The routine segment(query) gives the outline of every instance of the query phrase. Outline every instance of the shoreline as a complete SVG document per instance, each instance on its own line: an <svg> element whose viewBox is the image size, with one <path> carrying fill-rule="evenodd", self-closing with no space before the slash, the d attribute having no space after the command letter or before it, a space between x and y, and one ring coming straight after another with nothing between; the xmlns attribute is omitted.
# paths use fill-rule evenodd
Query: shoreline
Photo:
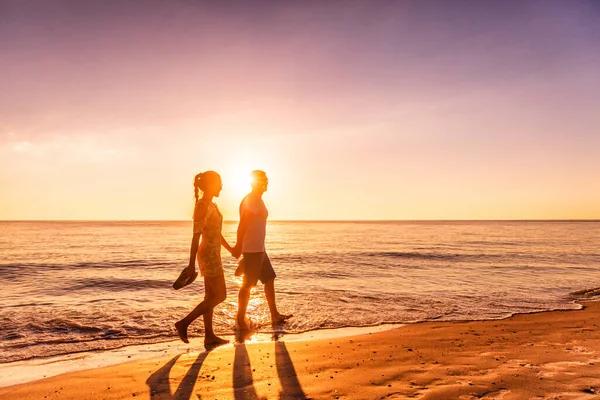
<svg viewBox="0 0 600 400"><path fill-rule="evenodd" d="M147 343L125 345L105 350L84 350L70 353L47 356L34 357L0 364L0 388L32 382L62 374L108 367L127 362L146 360L165 352L174 351L185 353L192 351L200 352L205 351L202 340L202 336L190 337L190 344L183 343L178 339ZM322 328L299 332L258 332L253 335L251 340L245 343L261 343L279 341L291 342L296 341L309 341L342 338L350 336L370 334L390 330L399 329L404 326L415 325L437 322L450 323L463 323L489 321L500 321L511 318L517 315L527 315L550 312L564 312L581 310L586 307L581 303L600 301L575 299L567 303L579 306L571 309L551 309L535 311L508 313L504 316L498 318L453 320L437 319L406 323L398 322L383 322L375 325L361 326L350 326L335 328ZM236 343L235 333L220 335L232 343Z"/></svg>
<svg viewBox="0 0 600 400"><path fill-rule="evenodd" d="M400 326L386 326L378 332L367 332L362 328L344 336L318 337L313 330L302 338L290 338L287 334L283 340L274 341L259 337L243 344L223 346L210 352L198 351L202 343L200 338L193 339L192 346L172 343L158 351L138 349L139 359L130 354L125 363L113 363L118 358L128 356L124 350L113 358L106 352L96 352L94 362L87 360L89 368L66 371L60 360L40 359L38 367L48 374L55 368L55 376L0 388L0 398L42 398L42 393L53 398L130 398L134 395L149 395L151 399L171 398L171 380L179 388L186 386L186 392L195 390L203 396L226 397L242 387L248 390L250 386L270 399L278 389L280 393L301 389L308 397L335 396L353 396L359 388L377 396L393 393L407 395L425 394L435 386L438 394L465 392L507 394L537 389L545 394L551 385L554 393L564 393L568 389L571 396L593 396L600 387L600 301L577 302L581 309L544 311L513 315L505 319L478 321L424 322ZM257 366L251 386L236 381L236 372L243 370L237 361L240 357ZM185 373L165 378L155 374L167 367ZM2 382L16 382L19 374L6 375L6 369L0 368ZM189 372L196 367L200 378L187 385ZM84 357L74 357L67 361L81 368ZM147 383L150 378L163 382L159 389ZM206 367L210 373L211 379L207 383L201 373ZM420 377L434 375L430 381L419 383ZM295 377L293 384L286 383L288 375ZM80 385L83 376L92 386ZM577 381L580 388L574 391L572 381ZM344 385L337 385L344 376ZM32 364L30 360L16 363ZM196 385L200 381L211 385ZM108 366L101 363L113 362ZM276 383L279 376L279 390Z"/></svg>
<svg viewBox="0 0 600 400"><path fill-rule="evenodd" d="M63 374L113 366L132 361L142 361L158 357L165 353L174 352L186 353L195 352L205 352L203 344L203 336L190 337L190 343L186 344L177 339L162 342L128 345L112 349L104 350L81 351L72 353L51 356L37 357L0 364L0 388L33 382ZM309 341L342 338L352 336L369 334L396 329L407 324L395 323L385 323L377 325L360 327L350 327L319 329L297 333L257 333L253 335L251 340L247 340L246 344L266 343L280 340L286 342ZM221 336L231 341L229 348L236 342L235 334Z"/></svg>

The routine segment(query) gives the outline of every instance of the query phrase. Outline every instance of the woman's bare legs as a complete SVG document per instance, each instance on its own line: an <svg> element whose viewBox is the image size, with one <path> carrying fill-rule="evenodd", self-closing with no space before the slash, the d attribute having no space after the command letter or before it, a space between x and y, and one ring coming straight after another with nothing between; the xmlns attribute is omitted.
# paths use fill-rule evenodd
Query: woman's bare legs
<svg viewBox="0 0 600 400"><path fill-rule="evenodd" d="M205 299L197 306L183 319L175 323L178 334L181 340L186 343L190 343L187 337L187 329L190 324L199 317L203 316L205 327L205 346L212 346L226 343L229 341L217 337L214 333L212 323L214 306L215 307L226 299L226 289L224 275L217 277L204 277L205 285Z"/></svg>
<svg viewBox="0 0 600 400"><path fill-rule="evenodd" d="M213 309L215 308L210 308L207 312L203 314L203 318L205 327L205 333L204 344L206 348L220 345L228 343L229 341L225 339L220 338L216 336L213 330ZM223 294L222 301L226 299L225 285L223 280ZM219 296L219 294L215 294L211 292L211 295L215 296Z"/></svg>

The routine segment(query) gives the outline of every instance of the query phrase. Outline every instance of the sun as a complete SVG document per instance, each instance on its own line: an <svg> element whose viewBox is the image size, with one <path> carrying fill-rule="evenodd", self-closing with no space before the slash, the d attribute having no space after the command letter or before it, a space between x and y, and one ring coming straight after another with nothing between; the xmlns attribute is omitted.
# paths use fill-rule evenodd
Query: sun
<svg viewBox="0 0 600 400"><path fill-rule="evenodd" d="M251 174L251 169L241 167L237 167L223 173L223 189L232 195L239 197L244 195L250 191Z"/></svg>
<svg viewBox="0 0 600 400"><path fill-rule="evenodd" d="M261 170L266 171L270 175L269 171L280 170L280 165L273 160L277 153L267 144L263 146L257 146L256 144L241 139L235 144L244 148L231 147L225 157L220 160L219 165L214 165L221 174L223 185L223 191L222 195L224 202L237 202L251 191L251 172L254 170Z"/></svg>

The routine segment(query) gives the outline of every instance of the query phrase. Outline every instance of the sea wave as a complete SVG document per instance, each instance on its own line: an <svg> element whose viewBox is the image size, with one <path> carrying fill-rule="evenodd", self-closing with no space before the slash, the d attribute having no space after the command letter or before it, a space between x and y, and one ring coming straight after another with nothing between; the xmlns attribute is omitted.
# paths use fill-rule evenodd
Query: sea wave
<svg viewBox="0 0 600 400"><path fill-rule="evenodd" d="M371 257L378 257L401 258L409 258L420 259L433 260L440 259L444 260L449 259L455 259L467 257L471 255L461 254L430 253L412 252L389 252L385 251L383 252L357 252L356 254L360 256Z"/></svg>
<svg viewBox="0 0 600 400"><path fill-rule="evenodd" d="M600 287L595 287L593 288L588 288L571 292L570 295L576 298L581 299L592 299L600 297Z"/></svg>
<svg viewBox="0 0 600 400"><path fill-rule="evenodd" d="M22 263L14 263L0 264L0 277L3 278L10 276L12 274L19 274L31 268L38 270L43 269L44 271L61 270L101 269L107 269L124 268L128 269L135 268L162 268L181 265L181 262L175 262L172 260L144 260L139 259L135 260L113 260L89 262L61 263L40 263L36 262Z"/></svg>
<svg viewBox="0 0 600 400"><path fill-rule="evenodd" d="M160 279L110 278L85 278L83 279L77 279L70 285L69 290L77 291L90 290L96 291L100 290L121 291L132 291L154 289L166 289L170 288L172 284L172 280Z"/></svg>

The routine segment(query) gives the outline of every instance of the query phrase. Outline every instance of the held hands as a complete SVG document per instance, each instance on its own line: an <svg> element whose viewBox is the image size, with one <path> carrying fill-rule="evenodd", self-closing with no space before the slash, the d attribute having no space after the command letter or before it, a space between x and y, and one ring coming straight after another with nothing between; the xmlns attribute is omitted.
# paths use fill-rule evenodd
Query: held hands
<svg viewBox="0 0 600 400"><path fill-rule="evenodd" d="M231 250L231 254L234 258L238 259L241 255L241 246L238 242Z"/></svg>

